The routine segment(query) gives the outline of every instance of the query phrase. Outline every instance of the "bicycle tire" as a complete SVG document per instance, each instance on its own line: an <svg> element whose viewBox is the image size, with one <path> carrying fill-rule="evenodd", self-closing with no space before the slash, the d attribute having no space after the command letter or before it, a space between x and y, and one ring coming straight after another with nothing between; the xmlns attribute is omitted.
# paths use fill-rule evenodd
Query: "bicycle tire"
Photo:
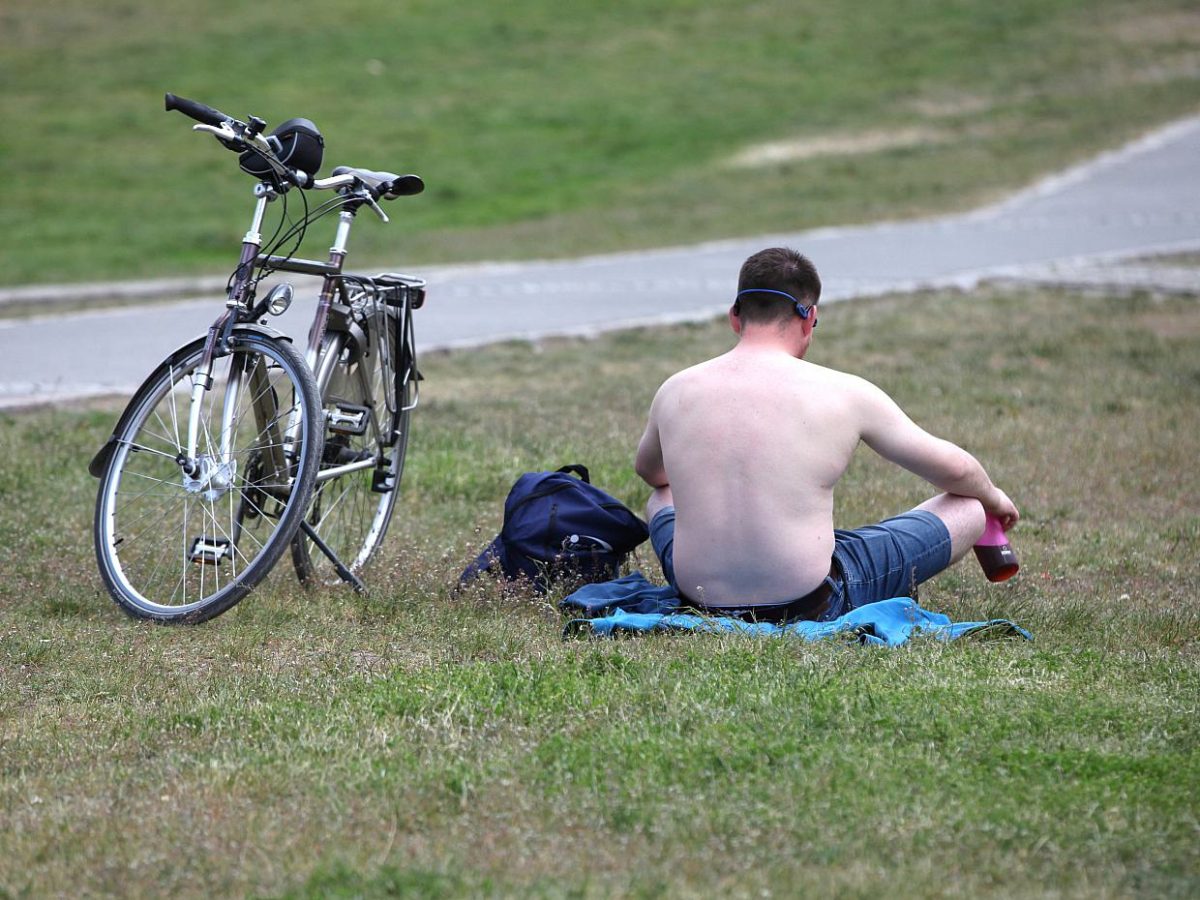
<svg viewBox="0 0 1200 900"><path fill-rule="evenodd" d="M394 386L397 365L403 365L410 351L379 337L395 323L386 322L368 331L364 350L361 338L335 333L326 336L316 374L327 424L322 469L358 460L375 459L375 466L317 482L306 520L350 572L359 573L383 543L395 508L404 466L411 421L411 379L404 379L398 394ZM292 545L292 562L301 583L311 587L343 583L332 561L303 534L297 533ZM337 429L334 423L361 408L369 409L360 435Z"/></svg>
<svg viewBox="0 0 1200 900"><path fill-rule="evenodd" d="M94 521L95 549L102 579L116 603L132 617L164 623L198 623L228 611L265 578L300 526L313 486L320 458L322 435L319 395L312 372L289 341L248 325L233 330L228 352L213 360L212 384L203 394L199 411L196 466L190 476L179 460L186 452L190 400L205 341L197 338L168 357L136 392L114 432L100 478ZM224 422L228 424L229 461L221 453ZM230 418L223 420L224 407L232 401Z"/></svg>

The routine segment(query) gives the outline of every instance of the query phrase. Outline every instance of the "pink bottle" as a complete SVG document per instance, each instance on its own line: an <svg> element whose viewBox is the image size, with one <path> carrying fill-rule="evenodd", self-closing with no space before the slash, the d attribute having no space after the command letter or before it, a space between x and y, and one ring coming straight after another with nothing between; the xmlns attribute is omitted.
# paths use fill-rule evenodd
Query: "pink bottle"
<svg viewBox="0 0 1200 900"><path fill-rule="evenodd" d="M1003 582L1016 575L1019 569L1019 562L998 519L987 513L985 531L973 549L987 579L992 582Z"/></svg>

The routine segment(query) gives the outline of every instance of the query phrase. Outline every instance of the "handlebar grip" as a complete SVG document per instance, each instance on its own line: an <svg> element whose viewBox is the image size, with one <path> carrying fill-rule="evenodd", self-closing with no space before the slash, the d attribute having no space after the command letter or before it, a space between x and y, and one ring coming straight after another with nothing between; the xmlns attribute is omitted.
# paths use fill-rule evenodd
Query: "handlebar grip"
<svg viewBox="0 0 1200 900"><path fill-rule="evenodd" d="M385 199L395 199L401 196L412 196L422 193L425 186L423 181L418 175L408 174L395 177L393 181L386 187Z"/></svg>
<svg viewBox="0 0 1200 900"><path fill-rule="evenodd" d="M168 92L165 96L165 111L177 110L199 122L216 127L219 127L226 122L235 121L229 116L215 109L193 100L180 97Z"/></svg>

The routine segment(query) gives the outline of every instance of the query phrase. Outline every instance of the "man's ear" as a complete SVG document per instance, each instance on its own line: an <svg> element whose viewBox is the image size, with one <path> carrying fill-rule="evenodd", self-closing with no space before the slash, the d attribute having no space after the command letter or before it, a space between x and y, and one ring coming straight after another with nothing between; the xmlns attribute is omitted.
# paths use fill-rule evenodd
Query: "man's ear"
<svg viewBox="0 0 1200 900"><path fill-rule="evenodd" d="M728 313L728 317L730 325L735 334L740 336L742 329L742 325L736 305L731 307Z"/></svg>

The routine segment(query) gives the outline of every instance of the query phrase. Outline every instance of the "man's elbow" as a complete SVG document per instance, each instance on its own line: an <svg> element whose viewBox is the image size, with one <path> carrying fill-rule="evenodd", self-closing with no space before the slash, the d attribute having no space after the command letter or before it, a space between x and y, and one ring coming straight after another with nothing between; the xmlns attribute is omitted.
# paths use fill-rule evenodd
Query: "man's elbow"
<svg viewBox="0 0 1200 900"><path fill-rule="evenodd" d="M948 464L950 475L954 481L962 481L971 479L977 472L979 465L973 456L961 448L955 447Z"/></svg>
<svg viewBox="0 0 1200 900"><path fill-rule="evenodd" d="M664 470L659 470L653 471L638 471L637 473L647 485L653 488L661 488L669 485L669 481Z"/></svg>
<svg viewBox="0 0 1200 900"><path fill-rule="evenodd" d="M947 451L942 467L942 480L948 485L959 487L977 482L982 472L982 468L976 458L967 451L947 441Z"/></svg>
<svg viewBox="0 0 1200 900"><path fill-rule="evenodd" d="M638 476L651 487L655 488L667 486L668 482L665 470L661 464L654 465L640 459L635 461L635 471Z"/></svg>

